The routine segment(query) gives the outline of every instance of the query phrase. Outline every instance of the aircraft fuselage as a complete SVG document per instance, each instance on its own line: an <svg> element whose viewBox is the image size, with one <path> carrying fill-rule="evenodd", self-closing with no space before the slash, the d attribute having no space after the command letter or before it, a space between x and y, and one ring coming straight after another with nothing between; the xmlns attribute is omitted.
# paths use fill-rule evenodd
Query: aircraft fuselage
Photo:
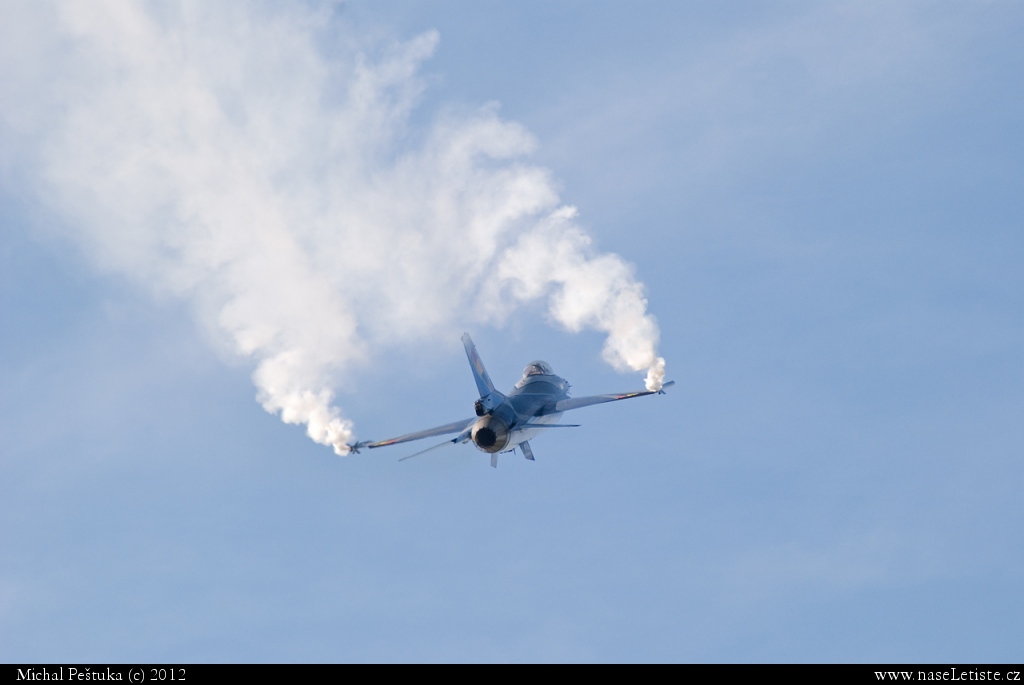
<svg viewBox="0 0 1024 685"><path fill-rule="evenodd" d="M526 377L488 413L482 416L473 424L470 435L472 441L479 450L489 453L498 453L515 449L518 445L531 439L544 430L544 424L556 424L562 413L554 411L555 403L568 397L569 384L565 379L551 374L535 374Z"/></svg>

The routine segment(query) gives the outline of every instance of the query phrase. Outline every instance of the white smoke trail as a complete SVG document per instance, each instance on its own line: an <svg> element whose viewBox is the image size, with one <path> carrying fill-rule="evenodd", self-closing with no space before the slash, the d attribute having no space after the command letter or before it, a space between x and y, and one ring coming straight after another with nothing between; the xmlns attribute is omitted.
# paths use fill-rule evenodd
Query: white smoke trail
<svg viewBox="0 0 1024 685"><path fill-rule="evenodd" d="M238 354L252 359L259 402L287 422L306 425L310 437L344 455L353 430L333 404L333 389L348 368L366 359L369 342L403 335L411 340L450 332L459 316L497 324L496 313L548 296L552 320L574 332L588 327L608 333L603 356L618 369L648 370L647 388L660 389L665 361L655 355L659 332L630 266L616 255L596 253L575 220L575 210L561 205L548 171L519 161L535 144L523 127L500 119L492 106L468 115L440 117L421 144L410 143L407 124L423 85L416 72L438 42L433 32L398 46L374 46L383 56L370 60L324 9L273 10L247 3L163 2L143 5L125 0L98 0L88 3L7 3L0 57L6 174L56 210L100 266L194 301L200 315Z"/></svg>

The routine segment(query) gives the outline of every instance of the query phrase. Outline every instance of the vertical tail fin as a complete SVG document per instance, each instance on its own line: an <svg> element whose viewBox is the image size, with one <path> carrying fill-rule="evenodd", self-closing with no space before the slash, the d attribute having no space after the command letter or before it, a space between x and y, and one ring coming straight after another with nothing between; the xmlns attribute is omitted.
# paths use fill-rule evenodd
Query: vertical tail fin
<svg viewBox="0 0 1024 685"><path fill-rule="evenodd" d="M487 372L472 340L468 333L464 333L462 339L481 399L486 397L496 390Z"/></svg>

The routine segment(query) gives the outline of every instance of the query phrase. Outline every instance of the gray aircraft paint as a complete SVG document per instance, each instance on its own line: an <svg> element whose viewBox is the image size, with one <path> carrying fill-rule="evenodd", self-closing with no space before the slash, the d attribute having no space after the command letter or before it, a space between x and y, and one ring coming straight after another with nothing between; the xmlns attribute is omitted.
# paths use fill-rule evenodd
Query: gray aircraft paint
<svg viewBox="0 0 1024 685"><path fill-rule="evenodd" d="M352 452L357 453L363 447L371 449L442 435L458 433L456 437L406 457L401 460L420 455L446 445L471 442L480 450L491 455L491 466L497 467L497 454L520 449L526 459L534 461L534 454L529 441L549 428L578 427L578 424L563 424L558 422L563 412L591 405L655 394L665 394L663 389L655 391L648 390L569 398L569 382L554 374L552 367L544 361L533 361L526 366L522 378L507 395L496 390L470 336L467 332L462 339L480 396L474 403L476 416L436 427L380 441L363 441L348 445ZM673 385L669 381L662 388Z"/></svg>

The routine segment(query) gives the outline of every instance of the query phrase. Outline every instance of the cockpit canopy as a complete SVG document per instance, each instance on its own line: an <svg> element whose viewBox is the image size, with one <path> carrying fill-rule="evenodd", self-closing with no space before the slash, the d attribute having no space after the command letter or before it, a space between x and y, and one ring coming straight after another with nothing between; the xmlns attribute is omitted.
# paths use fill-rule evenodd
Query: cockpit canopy
<svg viewBox="0 0 1024 685"><path fill-rule="evenodd" d="M553 368L546 362L538 360L532 362L525 367L523 374L523 378L524 380L531 376L542 375L553 375Z"/></svg>
<svg viewBox="0 0 1024 685"><path fill-rule="evenodd" d="M516 385L517 390L529 386L528 392L535 394L564 394L568 389L568 384L562 379L554 375L552 367L546 362L538 360L532 362L525 367L522 378Z"/></svg>

